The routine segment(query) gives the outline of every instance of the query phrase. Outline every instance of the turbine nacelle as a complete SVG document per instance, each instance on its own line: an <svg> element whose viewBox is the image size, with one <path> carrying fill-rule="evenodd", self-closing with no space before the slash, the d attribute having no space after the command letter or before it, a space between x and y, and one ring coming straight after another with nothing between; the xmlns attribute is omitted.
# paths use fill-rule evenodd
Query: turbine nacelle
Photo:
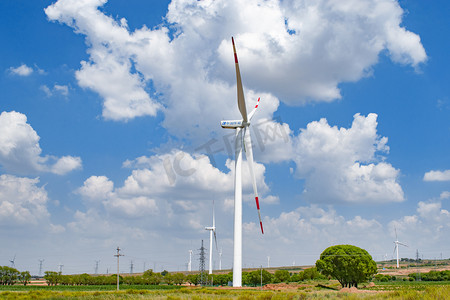
<svg viewBox="0 0 450 300"><path fill-rule="evenodd" d="M242 120L225 120L221 121L221 127L224 128L230 129L243 128L250 125L250 122L245 122Z"/></svg>

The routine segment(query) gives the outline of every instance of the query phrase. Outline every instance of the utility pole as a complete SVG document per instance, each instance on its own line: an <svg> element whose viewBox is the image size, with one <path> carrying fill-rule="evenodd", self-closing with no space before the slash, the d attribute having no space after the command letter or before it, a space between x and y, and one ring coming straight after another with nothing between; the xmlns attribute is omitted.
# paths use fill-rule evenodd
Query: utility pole
<svg viewBox="0 0 450 300"><path fill-rule="evenodd" d="M40 262L39 271L39 277L43 276L42 275L42 267L44 260L45 259L40 259L39 262Z"/></svg>
<svg viewBox="0 0 450 300"><path fill-rule="evenodd" d="M261 264L261 274L260 272L261 276L261 291L262 289L262 281L263 283L262 271L263 269Z"/></svg>
<svg viewBox="0 0 450 300"><path fill-rule="evenodd" d="M267 268L270 268L270 256L267 256Z"/></svg>
<svg viewBox="0 0 450 300"><path fill-rule="evenodd" d="M133 262L131 259L130 264L130 274L133 274L133 265L134 267Z"/></svg>
<svg viewBox="0 0 450 300"><path fill-rule="evenodd" d="M206 282L205 281L205 249L203 245L203 239L201 243L200 254L200 262L199 266L200 276L200 285L203 286L204 286Z"/></svg>
<svg viewBox="0 0 450 300"><path fill-rule="evenodd" d="M98 267L100 260L96 260L95 263L96 261L95 270L95 274L98 274Z"/></svg>
<svg viewBox="0 0 450 300"><path fill-rule="evenodd" d="M121 248L117 247L117 254L113 256L117 257L117 290L119 290L119 260L120 256L125 256L122 254L120 254L120 249Z"/></svg>

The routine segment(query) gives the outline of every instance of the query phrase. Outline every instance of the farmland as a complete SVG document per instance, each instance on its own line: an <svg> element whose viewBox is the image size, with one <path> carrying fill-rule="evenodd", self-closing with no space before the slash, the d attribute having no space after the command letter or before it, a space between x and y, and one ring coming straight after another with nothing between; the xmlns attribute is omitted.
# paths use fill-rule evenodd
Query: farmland
<svg viewBox="0 0 450 300"><path fill-rule="evenodd" d="M198 287L158 285L159 286L127 285L121 286L121 291L116 291L114 286L25 286L21 285L0 287L0 298L5 299L145 299L149 298L156 299L450 299L450 282L420 282L400 281L362 285L360 289L352 288L339 289L339 284L332 280L320 280L301 283L291 283L269 284L263 287L232 288L226 287Z"/></svg>
<svg viewBox="0 0 450 300"><path fill-rule="evenodd" d="M439 281L415 281L415 275L420 274L425 279L427 274L447 274L449 267L446 261L445 265L437 266L414 266L403 264L399 270L385 264L379 266L378 273L371 282L362 283L358 289L354 287L341 289L339 282L315 275L314 269L309 267L288 268L272 268L265 274L272 274L270 280L262 286L255 284L241 288L235 288L219 285L202 287L198 285L190 284L186 281L182 284L167 284L167 273L164 278L158 285L146 284L132 284L144 274L138 275L132 280L132 276L123 276L119 292L114 284L63 284L47 285L46 280L32 281L25 285L19 283L14 285L0 285L0 299L7 299L288 299L450 299L450 281L446 279ZM261 270L247 269L243 276L251 281L252 275L260 274ZM276 275L284 272L292 275L285 281L276 280ZM226 271L221 274L217 274L214 282L218 283L220 276L227 276ZM186 279L195 274L185 274ZM88 274L75 276L93 277ZM309 280L308 276L317 277Z"/></svg>

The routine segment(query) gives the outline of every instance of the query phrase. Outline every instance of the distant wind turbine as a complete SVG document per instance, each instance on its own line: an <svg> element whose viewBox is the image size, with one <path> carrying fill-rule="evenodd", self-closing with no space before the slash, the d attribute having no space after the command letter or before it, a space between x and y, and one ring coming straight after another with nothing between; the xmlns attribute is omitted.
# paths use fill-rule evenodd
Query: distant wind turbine
<svg viewBox="0 0 450 300"><path fill-rule="evenodd" d="M394 227L396 239L394 242L395 246L394 247L394 252L396 252L396 258L397 268L399 268L399 245L401 245L407 247L408 247L407 245L400 242L398 240L396 229L395 227Z"/></svg>
<svg viewBox="0 0 450 300"><path fill-rule="evenodd" d="M10 259L11 267L14 268L15 268L15 264L16 254L15 254L13 259L11 261Z"/></svg>
<svg viewBox="0 0 450 300"><path fill-rule="evenodd" d="M192 270L192 256L193 250L189 250L189 258L188 267L188 271L191 272Z"/></svg>
<svg viewBox="0 0 450 300"><path fill-rule="evenodd" d="M258 107L259 99L254 109L248 115L247 112L243 89L234 40L232 36L232 41L235 63L237 86L237 97L238 107L242 117L241 120L220 121L223 128L236 129L235 150L235 190L234 213L234 247L233 270L233 287L242 287L242 150L244 146L248 163L250 174L255 195L255 199L260 223L261 231L263 233L263 227L261 219L258 195L257 191L256 180L253 167L253 153L250 132L249 128L250 122Z"/></svg>
<svg viewBox="0 0 450 300"><path fill-rule="evenodd" d="M216 234L215 220L214 203L214 199L213 201L213 207L212 226L210 227L205 227L205 231L206 230L210 231L210 235L209 258L209 274L212 274L212 255L213 249L212 245L213 241L212 242L213 236L214 233L214 238L215 242L216 250L218 250Z"/></svg>

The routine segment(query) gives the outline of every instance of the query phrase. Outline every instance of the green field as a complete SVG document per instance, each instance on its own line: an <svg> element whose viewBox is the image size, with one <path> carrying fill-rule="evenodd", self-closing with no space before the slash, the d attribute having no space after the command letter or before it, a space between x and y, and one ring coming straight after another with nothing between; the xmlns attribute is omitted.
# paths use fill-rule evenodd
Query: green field
<svg viewBox="0 0 450 300"><path fill-rule="evenodd" d="M54 287L44 286L0 286L0 299L7 299L244 299L344 299L450 299L450 282L399 282L378 283L374 286L359 289L357 293L340 292L332 289L337 286L330 281L328 287L320 282L311 282L298 288L290 289L261 290L257 288L249 289L236 289L205 287L194 287L156 286L122 286L120 291L115 291L115 286L58 286Z"/></svg>

